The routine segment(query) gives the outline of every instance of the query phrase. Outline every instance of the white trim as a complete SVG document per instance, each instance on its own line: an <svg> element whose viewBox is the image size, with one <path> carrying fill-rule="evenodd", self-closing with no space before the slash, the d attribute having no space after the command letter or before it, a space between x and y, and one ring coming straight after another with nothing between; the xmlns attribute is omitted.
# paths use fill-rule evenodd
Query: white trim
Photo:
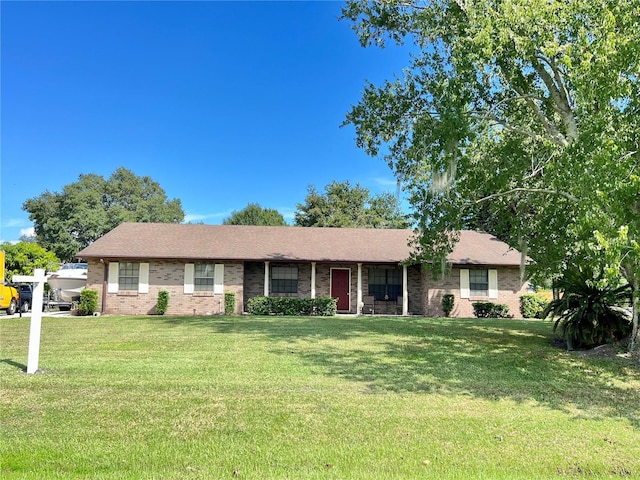
<svg viewBox="0 0 640 480"><path fill-rule="evenodd" d="M224 294L224 264L215 264L214 269L214 287L213 294Z"/></svg>
<svg viewBox="0 0 640 480"><path fill-rule="evenodd" d="M357 263L357 314L361 314L361 305L363 305L363 296L362 273L362 263Z"/></svg>
<svg viewBox="0 0 640 480"><path fill-rule="evenodd" d="M118 293L119 289L119 262L110 262L108 268L108 282L107 293Z"/></svg>
<svg viewBox="0 0 640 480"><path fill-rule="evenodd" d="M184 294L194 294L194 282L195 268L195 264L191 263L186 263L184 270Z"/></svg>
<svg viewBox="0 0 640 480"><path fill-rule="evenodd" d="M469 273L469 269L460 269L460 298L470 298L470 292Z"/></svg>
<svg viewBox="0 0 640 480"><path fill-rule="evenodd" d="M494 299L498 299L498 273L497 269L488 269L488 288L489 298Z"/></svg>
<svg viewBox="0 0 640 480"><path fill-rule="evenodd" d="M138 292L143 294L149 293L149 263L139 263L139 283Z"/></svg>
<svg viewBox="0 0 640 480"><path fill-rule="evenodd" d="M269 261L265 261L264 282L264 288L263 295L266 297L270 296L269 295L269 266L270 262Z"/></svg>
<svg viewBox="0 0 640 480"><path fill-rule="evenodd" d="M403 317L408 315L408 269L407 265L403 265L403 275L402 280L403 282L402 313Z"/></svg>
<svg viewBox="0 0 640 480"><path fill-rule="evenodd" d="M316 262L311 262L311 288L310 295L312 299L316 299Z"/></svg>

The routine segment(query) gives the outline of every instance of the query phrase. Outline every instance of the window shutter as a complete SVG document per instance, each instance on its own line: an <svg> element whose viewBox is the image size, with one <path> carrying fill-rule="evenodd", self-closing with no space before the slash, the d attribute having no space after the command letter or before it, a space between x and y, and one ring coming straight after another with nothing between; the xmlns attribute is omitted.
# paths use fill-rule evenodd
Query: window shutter
<svg viewBox="0 0 640 480"><path fill-rule="evenodd" d="M496 299L498 298L498 274L497 269L489 269L488 274L488 278L489 298Z"/></svg>
<svg viewBox="0 0 640 480"><path fill-rule="evenodd" d="M224 264L215 264L214 277L214 294L224 294Z"/></svg>
<svg viewBox="0 0 640 480"><path fill-rule="evenodd" d="M185 264L184 277L184 294L190 294L194 293L194 281L195 265L192 263Z"/></svg>
<svg viewBox="0 0 640 480"><path fill-rule="evenodd" d="M140 263L139 268L139 282L138 293L149 293L149 263Z"/></svg>
<svg viewBox="0 0 640 480"><path fill-rule="evenodd" d="M119 289L119 262L110 262L108 268L108 284L107 293L117 293Z"/></svg>
<svg viewBox="0 0 640 480"><path fill-rule="evenodd" d="M460 298L470 298L470 292L469 273L469 269L460 269Z"/></svg>

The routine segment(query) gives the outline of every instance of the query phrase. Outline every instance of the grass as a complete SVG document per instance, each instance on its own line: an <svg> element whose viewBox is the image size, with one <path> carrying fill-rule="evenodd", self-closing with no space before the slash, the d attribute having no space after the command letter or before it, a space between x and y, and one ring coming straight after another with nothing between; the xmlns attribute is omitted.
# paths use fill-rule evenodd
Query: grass
<svg viewBox="0 0 640 480"><path fill-rule="evenodd" d="M550 341L551 324L539 321L458 319L391 318L155 317L44 318L40 362L43 374L25 375L29 319L0 319L0 368L1 394L0 476L4 479L207 479L230 478L259 479L428 479L623 478L640 477L640 370L620 363L583 357L554 348Z"/></svg>

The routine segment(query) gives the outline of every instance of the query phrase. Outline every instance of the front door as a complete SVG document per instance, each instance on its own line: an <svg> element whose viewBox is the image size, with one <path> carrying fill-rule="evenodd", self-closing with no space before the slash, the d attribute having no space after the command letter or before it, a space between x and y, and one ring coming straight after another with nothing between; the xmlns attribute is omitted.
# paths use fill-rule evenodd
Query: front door
<svg viewBox="0 0 640 480"><path fill-rule="evenodd" d="M342 311L350 311L350 269L331 269L331 297L336 298L337 300L337 310Z"/></svg>

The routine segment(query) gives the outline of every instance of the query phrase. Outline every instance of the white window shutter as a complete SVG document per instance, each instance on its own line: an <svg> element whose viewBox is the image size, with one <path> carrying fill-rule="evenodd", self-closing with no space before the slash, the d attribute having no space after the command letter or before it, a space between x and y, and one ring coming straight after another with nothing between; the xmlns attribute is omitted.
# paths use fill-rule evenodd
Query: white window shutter
<svg viewBox="0 0 640 480"><path fill-rule="evenodd" d="M498 298L498 274L497 269L488 269L488 278L489 298L496 299Z"/></svg>
<svg viewBox="0 0 640 480"><path fill-rule="evenodd" d="M190 294L194 293L194 283L195 265L192 263L186 263L184 271L184 294Z"/></svg>
<svg viewBox="0 0 640 480"><path fill-rule="evenodd" d="M224 264L215 264L214 277L214 294L224 294Z"/></svg>
<svg viewBox="0 0 640 480"><path fill-rule="evenodd" d="M469 269L460 269L460 298L470 298L470 290L469 273Z"/></svg>
<svg viewBox="0 0 640 480"><path fill-rule="evenodd" d="M119 262L110 262L108 266L108 284L107 293L117 293L119 289Z"/></svg>
<svg viewBox="0 0 640 480"><path fill-rule="evenodd" d="M139 268L139 282L138 293L149 293L149 263L140 263Z"/></svg>

